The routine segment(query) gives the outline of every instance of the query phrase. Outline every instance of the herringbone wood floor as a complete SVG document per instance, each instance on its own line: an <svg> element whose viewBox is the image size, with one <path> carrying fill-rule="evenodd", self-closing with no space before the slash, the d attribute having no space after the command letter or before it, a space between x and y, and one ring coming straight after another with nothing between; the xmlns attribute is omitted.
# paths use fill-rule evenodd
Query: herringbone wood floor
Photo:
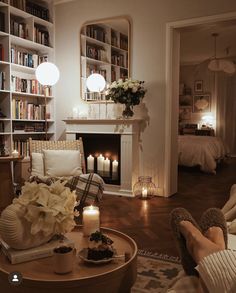
<svg viewBox="0 0 236 293"><path fill-rule="evenodd" d="M189 210L196 219L199 219L203 211L210 207L222 207L228 198L231 185L236 183L236 157L218 167L216 175L205 174L200 172L199 170L182 168L179 171L179 192L170 198L163 198L157 197L147 201L137 199L105 195L100 206L102 226L117 229L131 236L137 243L139 248L149 250L174 256L178 256L169 225L169 214L173 208L181 206Z"/></svg>

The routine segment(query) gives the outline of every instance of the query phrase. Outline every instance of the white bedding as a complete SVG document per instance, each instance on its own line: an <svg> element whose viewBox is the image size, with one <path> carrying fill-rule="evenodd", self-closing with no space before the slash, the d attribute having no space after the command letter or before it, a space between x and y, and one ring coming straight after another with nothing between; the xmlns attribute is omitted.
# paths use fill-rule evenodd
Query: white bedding
<svg viewBox="0 0 236 293"><path fill-rule="evenodd" d="M209 173L214 173L215 175L215 171L217 164L217 160L224 158L227 154L227 150L223 142L219 137L207 136L184 135L180 135L178 139L178 157L179 165L188 166L188 167L199 166L202 171Z"/></svg>

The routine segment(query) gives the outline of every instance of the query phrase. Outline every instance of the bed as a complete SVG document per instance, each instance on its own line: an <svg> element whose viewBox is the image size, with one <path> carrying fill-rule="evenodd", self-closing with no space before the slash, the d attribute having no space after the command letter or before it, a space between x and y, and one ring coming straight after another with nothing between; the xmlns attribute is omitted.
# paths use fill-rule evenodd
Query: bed
<svg viewBox="0 0 236 293"><path fill-rule="evenodd" d="M223 142L219 137L207 136L183 135L179 135L178 140L178 161L179 165L190 167L196 166L200 167L201 171L209 173L216 173L216 169L217 163L227 155L227 149Z"/></svg>

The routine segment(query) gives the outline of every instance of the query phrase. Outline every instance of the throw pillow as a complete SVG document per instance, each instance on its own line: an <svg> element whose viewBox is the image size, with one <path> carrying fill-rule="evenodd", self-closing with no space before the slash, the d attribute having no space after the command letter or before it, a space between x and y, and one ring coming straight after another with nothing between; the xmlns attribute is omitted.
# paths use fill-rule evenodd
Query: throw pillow
<svg viewBox="0 0 236 293"><path fill-rule="evenodd" d="M31 154L32 162L32 168L31 175L34 176L44 176L44 167L43 154L41 153L33 153Z"/></svg>
<svg viewBox="0 0 236 293"><path fill-rule="evenodd" d="M76 176L80 175L82 172L81 160L80 151L78 150L43 150L44 160L45 175L53 177L57 177Z"/></svg>

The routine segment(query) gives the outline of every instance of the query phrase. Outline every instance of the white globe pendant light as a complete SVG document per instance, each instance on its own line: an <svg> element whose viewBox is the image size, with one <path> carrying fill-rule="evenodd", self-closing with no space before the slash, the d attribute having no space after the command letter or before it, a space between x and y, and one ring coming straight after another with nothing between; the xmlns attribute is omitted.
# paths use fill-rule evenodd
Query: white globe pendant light
<svg viewBox="0 0 236 293"><path fill-rule="evenodd" d="M95 92L99 93L103 91L106 85L106 82L104 78L101 74L95 73L93 73L87 78L86 85L89 91L91 92Z"/></svg>
<svg viewBox="0 0 236 293"><path fill-rule="evenodd" d="M36 78L39 82L41 85L48 86L52 86L56 84L59 79L60 75L59 71L56 65L50 62L43 62L37 67L36 72Z"/></svg>

